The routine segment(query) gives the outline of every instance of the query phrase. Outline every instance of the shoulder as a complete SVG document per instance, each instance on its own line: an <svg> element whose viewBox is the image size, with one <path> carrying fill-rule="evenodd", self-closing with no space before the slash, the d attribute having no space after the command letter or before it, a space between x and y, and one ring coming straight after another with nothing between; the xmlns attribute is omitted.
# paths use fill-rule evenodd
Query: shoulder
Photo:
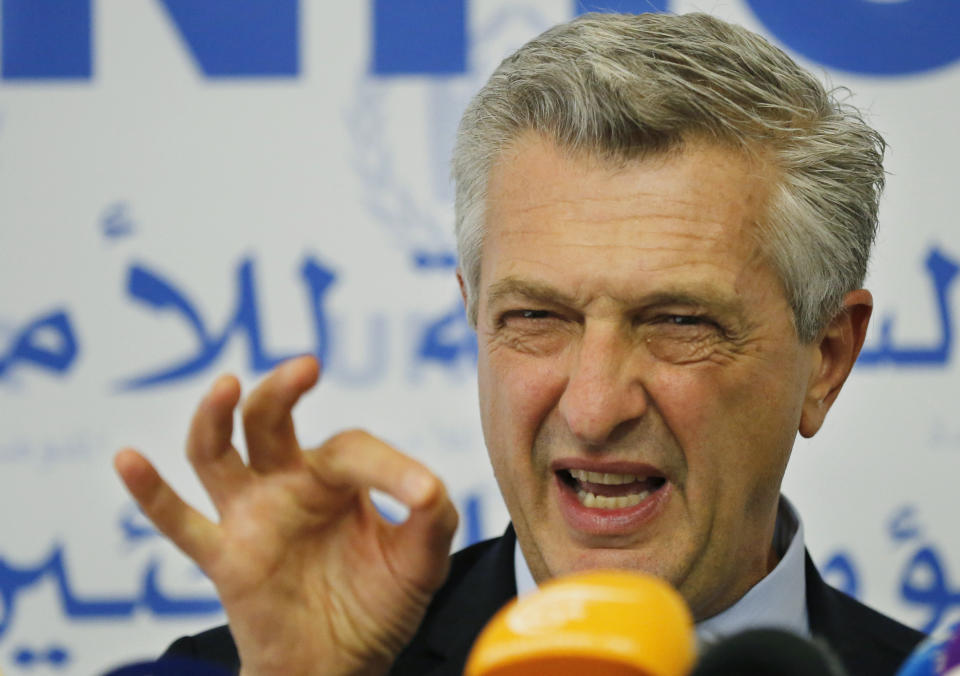
<svg viewBox="0 0 960 676"><path fill-rule="evenodd" d="M192 636L185 636L178 639L167 648L161 659L174 658L185 658L225 668L232 673L236 672L240 666L238 653L229 626L223 625Z"/></svg>
<svg viewBox="0 0 960 676"><path fill-rule="evenodd" d="M822 579L808 556L807 561L807 589L808 611L811 630L814 636L828 644L841 660L852 675L865 674L872 676L893 675L925 635L871 608L842 592L826 584Z"/></svg>
<svg viewBox="0 0 960 676"><path fill-rule="evenodd" d="M845 642L837 649L852 655L857 655L859 659L875 661L879 670L871 672L879 675L881 666L891 674L905 661L913 649L925 638L923 634L873 609L837 590L831 589L836 598L836 607L838 611L838 619L847 625L847 629L834 639L835 642ZM863 655L867 652L871 653L869 659Z"/></svg>
<svg viewBox="0 0 960 676"><path fill-rule="evenodd" d="M509 565L510 585L515 596L515 584L512 573L513 547L515 540L511 529L507 535L478 542L456 552L450 557L450 569L447 580L435 596L433 605L440 603L456 589L458 583L464 578L479 574L484 576L493 575L499 582L503 582L502 577L506 572L505 568Z"/></svg>
<svg viewBox="0 0 960 676"><path fill-rule="evenodd" d="M838 606L843 607L843 613L849 621L860 627L866 633L874 637L877 642L888 644L902 652L910 652L926 635L887 616L840 591L830 588L836 596Z"/></svg>

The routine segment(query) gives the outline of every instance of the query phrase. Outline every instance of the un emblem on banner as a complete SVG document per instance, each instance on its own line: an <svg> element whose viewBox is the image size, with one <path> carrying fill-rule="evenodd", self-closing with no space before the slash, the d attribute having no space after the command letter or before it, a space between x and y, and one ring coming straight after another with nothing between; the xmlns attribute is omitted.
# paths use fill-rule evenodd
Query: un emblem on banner
<svg viewBox="0 0 960 676"><path fill-rule="evenodd" d="M434 71L415 75L382 62L358 80L354 100L346 112L346 124L353 146L353 167L364 189L364 206L396 247L405 252L413 269L421 273L441 272L449 276L457 265L453 227L453 187L450 177L450 159L460 116L467 103L503 57L552 24L551 20L531 6L505 4L482 20L471 30L469 69L462 73ZM476 360L476 336L467 324L460 296L455 293L446 312L426 328L417 347L417 360L453 366L465 358Z"/></svg>
<svg viewBox="0 0 960 676"><path fill-rule="evenodd" d="M411 71L409 64L389 63L391 50L378 48L376 41L399 41L402 36L374 36L374 68L358 80L355 98L345 115L354 151L353 166L365 190L364 205L386 234L409 254L411 262L417 269L453 269L456 265L452 204L454 198L449 164L460 115L471 98L503 57L554 23L535 8L512 2L497 9L470 31L468 68L460 72L422 66L422 71ZM396 50L398 60L403 58L401 50Z"/></svg>

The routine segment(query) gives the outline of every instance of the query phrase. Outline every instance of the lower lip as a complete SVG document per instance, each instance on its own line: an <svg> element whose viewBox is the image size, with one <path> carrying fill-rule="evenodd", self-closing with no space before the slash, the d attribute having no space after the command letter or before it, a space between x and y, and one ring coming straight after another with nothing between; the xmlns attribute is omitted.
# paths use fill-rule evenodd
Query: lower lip
<svg viewBox="0 0 960 676"><path fill-rule="evenodd" d="M649 495L636 505L624 508L608 509L586 507L579 500L574 489L566 483L557 475L555 480L559 495L558 500L561 513L569 526L576 531L590 535L618 536L632 534L651 523L663 510L672 490L672 485L668 482Z"/></svg>

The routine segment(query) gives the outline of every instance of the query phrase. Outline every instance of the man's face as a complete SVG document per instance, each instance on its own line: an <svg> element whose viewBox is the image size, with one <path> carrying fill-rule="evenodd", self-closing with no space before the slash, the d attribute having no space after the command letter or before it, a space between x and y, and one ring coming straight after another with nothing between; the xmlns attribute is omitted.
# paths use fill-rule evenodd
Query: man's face
<svg viewBox="0 0 960 676"><path fill-rule="evenodd" d="M643 570L667 579L683 593L698 619L727 608L768 571L779 486L800 421L801 409L815 363L816 347L800 344L780 281L759 252L751 233L762 213L769 186L762 167L723 147L691 144L680 154L656 157L618 167L590 157L573 157L531 132L505 151L490 176L478 306L479 380L482 424L493 467L525 556L537 581L576 570L604 567Z"/></svg>

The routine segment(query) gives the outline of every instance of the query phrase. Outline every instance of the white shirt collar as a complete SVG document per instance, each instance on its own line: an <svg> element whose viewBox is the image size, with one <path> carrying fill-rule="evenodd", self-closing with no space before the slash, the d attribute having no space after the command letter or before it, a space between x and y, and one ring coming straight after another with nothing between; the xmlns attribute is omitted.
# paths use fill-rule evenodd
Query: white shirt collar
<svg viewBox="0 0 960 676"><path fill-rule="evenodd" d="M518 598L522 597L536 590L537 585L527 564L520 548L519 543L515 540L514 565L517 593Z"/></svg>
<svg viewBox="0 0 960 676"><path fill-rule="evenodd" d="M712 644L725 637L753 628L772 627L783 629L805 637L810 637L806 603L805 576L805 553L803 525L794 507L785 497L781 495L774 535L774 546L781 558L776 567L733 605L717 615L697 624L696 629L698 640L701 644ZM514 565L518 598L536 590L536 584L518 544L515 544Z"/></svg>

